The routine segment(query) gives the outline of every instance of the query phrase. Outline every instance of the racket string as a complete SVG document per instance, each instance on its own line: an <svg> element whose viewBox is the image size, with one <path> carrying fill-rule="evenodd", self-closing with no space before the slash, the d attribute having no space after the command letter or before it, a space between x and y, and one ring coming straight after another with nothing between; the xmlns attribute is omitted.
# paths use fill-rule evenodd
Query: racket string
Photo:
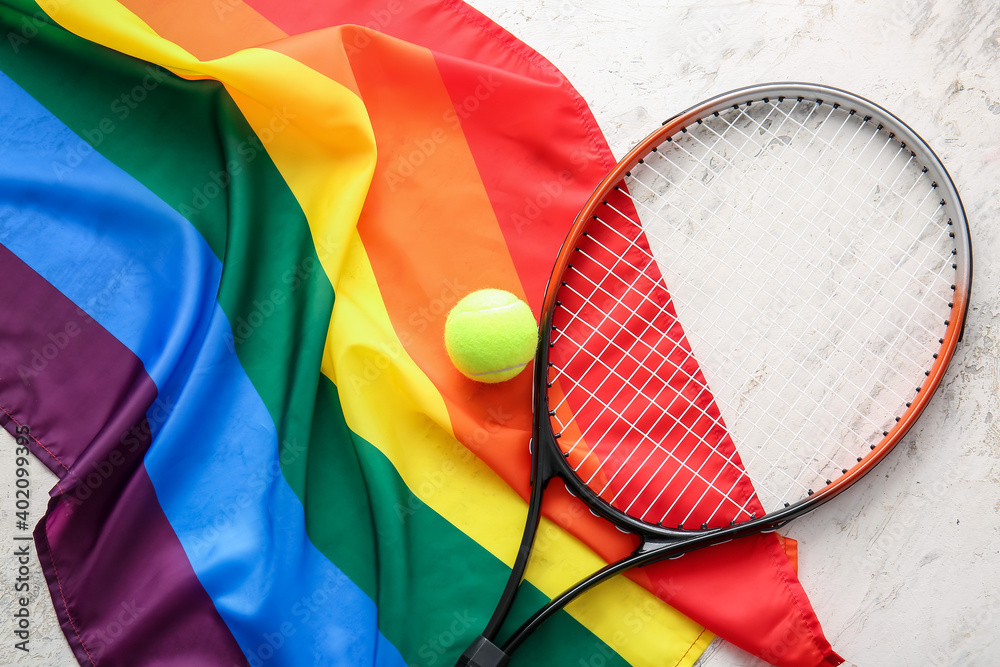
<svg viewBox="0 0 1000 667"><path fill-rule="evenodd" d="M577 409L586 408L589 401L594 400L600 403L600 409L610 411L613 400L624 388L634 389L633 399L624 407L628 408L632 402L639 398L647 398L650 406L654 405L654 397L647 394L643 391L644 387L640 387L633 384L633 379L639 368L628 377L621 376L617 370L607 365L602 359L603 354L593 354L591 365L584 373L588 372L597 364L604 366L612 375L622 380L622 385L611 401L605 401L600 399L597 394L586 389L582 384L574 383L568 391L564 392L563 397L557 405L554 411L558 417L560 408L565 404L569 395L575 391L583 391L586 396L583 403L579 405ZM664 363L670 363L675 366L673 373L668 377L668 381L674 379L678 373L683 373L686 378L675 400L679 399L689 383L697 382L697 378L683 369L683 365L670 361L669 357L664 357L659 367L647 368L640 366L650 375L657 373ZM696 399L706 392L707 388L702 384L695 399L690 400L690 404L700 411L703 415L718 423L718 417L697 406ZM613 346L621 351L624 356L629 356L629 351L623 349L603 334L597 329L586 325L593 330L590 336L597 335L606 340L608 344L602 352ZM562 330L559 336L564 336L572 341L578 351L584 349L585 342L575 341ZM567 454L572 454L576 446L582 439L564 449ZM552 379L557 381L562 371L558 366L553 363L553 367L557 369L557 373ZM566 363L566 368L575 361L575 356ZM688 350L685 358L691 358L691 354ZM633 344L637 344L638 338Z"/></svg>
<svg viewBox="0 0 1000 667"><path fill-rule="evenodd" d="M885 151L885 147L892 143L891 139L888 139L885 144L880 151ZM647 164L650 168L655 170L655 167L652 166L651 162L647 162ZM900 171L901 175L905 169L905 164ZM873 289L873 294L876 295L878 294ZM853 191L856 192L857 188L854 188ZM748 303L752 300L748 299L747 301ZM697 140L697 138L695 135L694 139ZM889 192L891 192L891 188L890 186ZM842 184L843 180L838 185ZM869 142L872 140L870 138ZM763 289L763 286L760 287Z"/></svg>
<svg viewBox="0 0 1000 667"><path fill-rule="evenodd" d="M653 168L651 162L647 162L647 166L649 166L649 168L654 170L655 172L655 170L654 166ZM749 140L749 138L744 135L746 134L741 132L743 135L745 139L744 146L747 140L748 142ZM694 140L698 140L696 135L693 132L691 136L692 136ZM723 135L719 135L717 132L716 135L717 137L721 137ZM673 506L671 506L671 507L668 511L668 512L673 509ZM712 514L713 518L714 516L716 513L717 512L713 512ZM689 175L692 172L688 172ZM707 166L705 165L702 163L703 166ZM786 148L787 146L789 144L786 144ZM699 503L700 501L702 499L699 499ZM825 120L822 122L826 122ZM707 494L707 489L706 492ZM721 508L721 503L720 506ZM730 162L729 164L731 164ZM770 116L770 113L769 114ZM662 177L662 174L661 175ZM700 204L700 201L699 202ZM697 503L696 504L697 506Z"/></svg>
<svg viewBox="0 0 1000 667"><path fill-rule="evenodd" d="M645 394L645 386L636 386L633 382L636 371L627 377L622 377L600 360L604 352L613 347L620 351L624 358L633 358L637 363L637 369L646 369L652 373L658 373L666 362L675 366L667 381L673 381L679 372L688 376L681 390L686 389L688 383L694 381L694 377L684 371L682 364L678 364L665 357L658 366L652 369L645 368L645 360L654 352L651 348L644 359L637 359L630 353L638 343L637 338L629 349L622 348L611 339L602 334L599 328L587 325L592 330L585 342L573 341L577 350L583 350L595 334L604 339L606 344L601 353L593 355L590 365L582 371L584 375L593 371L595 365L600 364L623 380L618 391L609 401L601 401L595 392L586 392L586 397L577 409L586 409L591 401L598 401L603 409L608 409L608 403L613 402L624 389L634 389L633 398L625 407L626 410L636 399L647 398L652 406L652 397ZM579 390L584 391L581 384L570 384L570 389L565 392L553 411L558 415L561 409L571 397L572 393ZM564 450L568 454L574 453L576 445L583 439L579 439ZM558 373L551 380L558 380L561 371L557 365L553 364ZM576 354L566 363L566 367L572 366L576 358ZM561 428L556 431L561 435L565 425L560 422ZM586 457L575 467L579 469L586 461ZM653 377L651 373L647 379L647 383Z"/></svg>
<svg viewBox="0 0 1000 667"><path fill-rule="evenodd" d="M694 398L688 398L689 402L685 409L693 408L709 419L717 425L724 428L724 424L721 423L720 415L716 414L712 414L697 405L697 401L702 395L710 395L702 380L699 382L694 376L689 374L684 368L684 364L691 356L690 350L686 350L684 359L680 362L672 362L669 357L664 357L659 367L643 369L650 373L659 374L663 363L669 362L674 365L674 370L670 377L667 378L667 384L672 384L674 377L679 373L683 373L686 375L685 384L680 390L671 403L663 408L664 414L669 414L675 402L685 397L687 385L693 382L697 382L701 388ZM720 452L716 446L708 441L702 436L692 429L686 428L686 435L692 435L699 439L701 443L707 446L717 453L721 454L732 468L730 473L742 474L739 462L732 459L732 455ZM675 427L684 425L683 420L676 420L673 425L656 444L657 448L662 448L665 440L675 435ZM651 255L647 254L648 260L647 267L640 268L630 264L630 268L640 274L637 278L648 274L648 267L654 265L654 261ZM568 392L566 392L560 400L555 412L558 414L560 408L568 400L573 390L583 386L575 383ZM631 403L641 396L647 399L649 403L646 410L655 405L653 398L645 394L641 389L633 397L633 398L625 408L627 410ZM607 343L604 349L600 352L593 355L594 359L590 367L601 357L608 347L613 346L618 347L611 338L604 337ZM698 480L707 482L711 486L716 486L717 478L725 470L721 467L714 477L710 481L699 474L695 476ZM618 473L615 473L604 485L598 492L600 496L613 484L617 481ZM573 347L575 348L574 357L565 364L568 366L575 360L575 356L587 347L585 343L578 343ZM645 324L655 329L655 327L639 313L633 310L629 310L630 316L634 316L643 320ZM609 501L614 503L631 481L630 477L620 488L619 492ZM578 470L586 464L588 458L592 456L592 452L586 455L582 460L574 466ZM571 454L575 449L576 445L583 439L579 438L574 444L563 449L567 454ZM589 391L584 403L580 408L585 407L588 402L596 398L596 394ZM613 403L617 394L606 402L602 402L603 410L609 409L608 403ZM594 285L594 292L603 291L610 296L614 297L599 285ZM644 360L635 359L639 364L633 375L639 371L644 365ZM688 466L690 455L686 459L675 459L684 466ZM600 332L599 327L591 327L591 337L596 333L603 336ZM731 486L735 487L741 481L736 476ZM617 444L615 448L608 456L614 456L617 452L618 447ZM564 422L558 421L560 432L565 426ZM595 435L599 441L607 434L605 433ZM624 239L630 244L634 244L635 239L628 238ZM618 349L622 351L624 355L629 356L631 349L627 352L619 347ZM639 339L634 338L632 348L639 343ZM628 386L634 387L630 377L628 380ZM658 335L665 336L665 332L657 330ZM664 306L659 309L662 314L667 307ZM668 317L675 322L676 318L668 314ZM592 482L592 477L585 480L588 484ZM554 377L556 380L559 376L560 370ZM607 267L601 267L610 274ZM634 287L635 279L629 287ZM617 234L622 235L616 230L612 230ZM582 249L578 249L578 251L585 254ZM596 262L600 263L596 258L592 258ZM641 230L637 223L636 229ZM652 349L647 356L652 355ZM669 485L673 478L666 483ZM626 386L623 382L622 389ZM691 456L695 453L692 449ZM647 457L652 456L652 451ZM575 291L571 288L567 287L571 291ZM674 476L679 472L678 468ZM594 437L592 432L589 436ZM630 504L628 509L632 509ZM645 463L644 460L640 466ZM587 279L586 275L582 276ZM700 468L697 472L701 472Z"/></svg>
<svg viewBox="0 0 1000 667"><path fill-rule="evenodd" d="M645 366L645 359L637 359L630 351L640 342L638 338L633 338L633 345L627 350L622 348L610 338L601 333L600 327L584 323L591 331L591 337L596 334L606 341L605 347L599 352L592 354L593 360L585 373L591 369L593 365L597 363L609 347L615 347L622 353L623 358L631 358L637 362L637 369L633 373L633 377L641 368L651 375L660 375L663 363L669 363L675 368L667 380L668 384L672 383L678 373L685 375L685 384L681 389L686 389L687 384L696 380L695 376L689 373L684 367L685 362L692 358L692 353L688 348L684 352L684 358L679 362L672 361L669 356L664 356L659 366L650 368ZM649 329L655 331L660 337L666 337L666 332L657 328L651 321L635 310L628 309L629 315L642 321ZM625 263L641 277L648 274L649 266L655 266L655 260L647 254L648 262L646 267L639 268L625 260ZM575 360L577 355L587 348L590 337L583 342L575 341L574 355L563 365L569 367ZM572 384L570 390L564 393L556 408L556 412L569 400L570 394L575 390L587 391L582 384ZM594 292L600 291L612 298L617 298L601 286L595 283L585 274L581 274L581 278L591 283L594 287ZM718 415L714 416L702 408L697 408L702 414L715 422L719 422ZM604 270L610 274L610 270L599 263L596 257L590 257L582 249L578 251L589 257ZM653 397L644 394L640 389L633 398L646 397L652 406ZM635 239L626 238L617 230L609 227L609 231L613 231L629 243L634 245ZM598 398L593 392L587 392L587 397L581 407L586 406L586 402ZM588 298L568 285L565 289L576 294L584 299ZM694 405L696 399L708 389L703 384L700 393L690 402ZM669 302L669 296L668 301L658 309L661 314L666 311L666 306ZM562 372L556 365L557 372L552 379L558 379ZM557 330L557 336L565 335L562 330L565 326ZM569 324L573 323L577 316L571 314ZM674 323L677 319L671 314L666 314ZM629 377L627 381L629 386L635 388ZM651 348L646 357L647 359L654 352ZM602 402L602 406L606 408L607 404ZM679 392L678 399L684 392ZM572 453L572 445L568 451ZM594 243L601 244L596 239ZM634 281L629 287L634 287Z"/></svg>
<svg viewBox="0 0 1000 667"><path fill-rule="evenodd" d="M838 417L838 408L818 401L802 410L795 402L782 405L788 415L796 415L798 426L793 432L768 413L783 399L780 392L771 392L770 401L753 414L741 413L739 405L731 405L719 397L719 385L726 385L733 396L745 395L746 383L755 381L752 375L741 383L736 375L726 378L710 374L708 384L701 374L705 360L747 342L726 329L714 329L722 334L706 355L701 341L696 351L683 333L678 340L667 335L681 313L674 311L677 306L659 278L657 254L670 247L670 242L654 233L649 223L630 213L611 200L605 203L612 216L607 220L595 215L594 231L579 250L588 268L598 268L594 278L573 267L570 282L588 284L589 290L571 290L571 294L583 303L577 309L562 308L568 313L553 336L552 345L561 347L560 341L569 344L569 350L554 367L550 380L566 384L552 417L560 432L564 432L580 412L589 412L592 425L603 424L601 432L581 428L576 442L564 445L564 453L571 452L584 441L591 445L576 469L585 468L585 461L603 457L610 459L625 458L605 473L599 495L616 488L610 502L619 503L628 488L633 495L624 512L645 517L651 507L657 506L668 487L677 499L662 514L660 521L671 515L682 501L691 506L683 517L682 523L693 517L695 509L710 496L716 497L716 506L707 511L708 521L714 521L718 515L735 507L737 514L746 513L752 503L741 481L749 475L757 491L784 504L795 487L810 492L809 484L800 480L805 477L820 479L827 468L840 465L841 455L831 454L819 447L800 449L780 442L782 432L790 432L793 441L806 438L821 413L837 422L858 441L867 442L873 438L869 431L877 429L880 435L887 427L860 410ZM932 300L948 305L949 294L942 295L939 288L926 282L927 259L939 257L934 273L934 282L947 281L948 257L941 258L940 239L923 233L917 235L898 256L881 251L880 247L899 247L899 241L915 216L922 215L929 230L938 225L940 206L930 215L920 209L933 192L932 187L916 206L907 200L921 181L919 173L904 192L896 192L900 179L910 172L909 162L901 164L889 176L887 184L880 173L870 174L871 170L835 146L842 129L853 129L852 141L866 129L867 121L852 123L852 114L844 112L831 139L818 135L838 111L832 107L815 129L807 126L824 105L813 104L801 120L794 117L799 104L794 102L788 110L775 103L769 105L763 118L756 118L741 108L720 132L711 118L682 134L690 147L677 140L667 145L677 158L686 156L694 164L684 169L661 151L654 152L633 171L638 173L620 191L638 213L644 211L668 227L678 228L685 224L700 233L708 222L723 220L719 211L727 206L747 230L766 216L775 202L784 213L800 222L799 230L785 226L794 238L776 237L773 244L782 247L786 256L796 254L804 244L829 265L821 275L798 268L807 260L801 257L789 275L803 276L790 296L799 300L807 289L817 290L836 278L835 272L849 255L868 257L877 251L867 273L853 280L864 288L865 296L837 305L842 318L850 314L850 310L874 310L875 301L892 314L869 331L865 340L858 340L859 317L845 324L823 312L823 307L814 307L805 329L811 329L825 318L831 325L825 330L815 327L819 333L804 355L807 360L821 357L816 353L826 345L837 351L848 341L855 351L847 356L855 370L842 373L834 382L842 388L853 389L857 397L870 394L891 394L895 402L911 400L921 384L900 370L898 377L886 381L873 366L860 375L856 368L865 368L864 360L875 353L866 347L879 340L897 363L906 362L918 369L926 367L921 356L934 352L934 345L910 334L910 329L923 329L924 338L940 340L940 333L903 305L911 302L936 313ZM881 206L889 209L884 218L894 235L876 233L862 252L851 245L851 238L834 239L836 257L818 247L819 238L807 238L819 218L831 219L840 214L848 214L850 220L857 219L863 211L878 212ZM740 427L762 432L764 439L777 440L784 451L777 457L766 454L763 448L740 449L743 459L726 443L707 436L717 429L727 429L724 414L735 414ZM725 318L744 324L755 330L769 315L761 308L754 314L757 299L772 287L766 282L760 282L753 293L738 302L735 293L724 306L720 306L709 324L716 326ZM816 195L830 185L828 173L805 188L789 181L789 174L797 173L798 181L807 180L799 163L807 163L805 174L823 172L825 155L829 151L843 164L851 164L833 184L841 192L839 200L832 200L834 211L828 211L812 202ZM794 160L777 183L770 172L764 169L758 174L751 168L741 169L740 154L748 145L757 147L757 156L776 142L781 143L779 158L791 151ZM679 410L680 414L669 427L657 426L663 416L653 422L659 437L653 438L635 426L625 433L649 446L645 450L622 437L609 448L604 446L599 456L591 444L620 434L622 422L634 417L636 405L639 422L648 417L651 409L660 410L666 415ZM740 230L728 245L719 237L710 239L707 248L699 237L683 239L704 254L719 252L719 246L725 246L723 256L752 267L752 252L741 251L740 244L752 250L754 240ZM814 382L830 381L791 355L791 348L787 348L782 356L769 356L775 375L783 377L782 367L789 364L792 375L806 373L802 391L806 392ZM916 297L903 289L888 295L882 293L886 286L873 283L872 279L881 277L878 267L882 263L906 274L903 278L893 277L905 285L925 285ZM590 390L570 377L570 369L578 370L581 363L586 365L584 375L601 370L617 383L617 388L606 389L604 382ZM679 425L685 432L680 438L694 438L700 448L707 448L713 453L697 463L697 447L678 457L665 443L677 441L675 430ZM646 265L640 267L612 248L615 243L602 243L600 234L608 231L628 245L634 257L642 257ZM642 324L641 334L612 335L605 333L613 311L626 315L620 329ZM596 295L612 300L613 308L607 308L595 323L586 322L588 307L601 312L592 302ZM652 379L663 376L675 393L666 405L661 405ZM735 182L727 184L729 191L717 204L711 198L718 193L708 188L724 182L726 171L736 172ZM646 169L668 185L668 198L640 178ZM602 358L616 352L633 367L631 371L619 372ZM802 329L803 323L789 320L781 329L766 332L773 339L781 340L792 334L792 326ZM894 353L892 343L905 335L920 349L915 356L910 350ZM660 492L637 513L635 506L653 483L660 485ZM637 184L648 189L653 201L660 201L657 209L650 208L646 199L630 194ZM640 489L635 492L636 478L648 463L656 468ZM874 130L861 148L854 147L854 156L864 155L883 130ZM871 160L882 160L887 149L892 151L893 137L888 137ZM665 350L651 345L642 337L648 332L670 343L664 343ZM705 171L702 192L691 193L699 168ZM691 200L688 206L708 221L683 211L675 196ZM758 349L752 349L745 355L757 365L767 362ZM767 193L763 202L754 199L754 191L744 187L744 181L755 181L755 190ZM853 457L858 453L856 445L845 445L835 437L834 444ZM661 160L682 174L682 179L672 179L659 164ZM691 284L688 280L685 289L694 288L704 301L719 298ZM803 154L814 142L824 146L813 160ZM584 326L589 328L584 340L576 340L568 331ZM705 420L700 423L682 418L693 407ZM689 475L684 487L678 494L674 483L681 474ZM795 128L790 138L779 139L778 133L790 124ZM733 273L746 283L755 280L755 275L741 275L738 265ZM633 275L629 281L614 274L623 266ZM771 490L775 475L785 478L777 493ZM764 461L773 459L763 471L754 472L758 459ZM906 220L896 221L905 204L911 207ZM669 465L674 468L665 482L660 470ZM636 291L641 298L633 308L629 291ZM808 143L799 150L798 136L808 134ZM916 248L922 248L920 262L911 259ZM785 195L786 191L799 198L796 207ZM613 257L610 267L599 258L599 254ZM622 223L635 233L624 234L617 227ZM812 211L807 221L798 220L810 206ZM858 432L858 418L867 422L867 427ZM630 464L633 468L627 478L620 477ZM720 489L719 481L724 475L730 477ZM588 482L593 483L598 472L591 472ZM593 244L600 253L590 252L588 244ZM758 143L752 135L755 130L762 139ZM906 261L922 271L904 267ZM621 284L606 282L611 275ZM703 154L699 156L692 151L699 146ZM899 162L893 155L888 161L893 165ZM683 318L685 329L690 329L690 322ZM582 392L582 402L572 397ZM671 214L682 215L678 221L671 218ZM687 405L677 406L678 400L687 401ZM742 494L734 492L738 486L744 490ZM657 466L653 456L662 457ZM828 369L835 370L827 358ZM707 406L700 404L708 396ZM651 310L646 302L656 304ZM723 153L722 148L736 153ZM589 361L580 355L590 355ZM692 488L694 496L686 494ZM905 393L897 385L906 387Z"/></svg>
<svg viewBox="0 0 1000 667"><path fill-rule="evenodd" d="M652 440L646 431L635 429L634 431L640 442L647 441L650 446L664 454L678 465L678 471L683 470L690 473L690 479L696 479L711 484L713 480L709 480L701 474L701 469L690 466L687 460L676 456L671 450L663 447L661 442ZM617 411L612 406L604 405L603 409L619 419L623 421L627 421L624 415ZM706 446L713 447L703 436L696 434L700 442ZM603 490L593 489L598 496L602 496ZM593 477L583 481L589 484ZM601 489L607 489L606 485Z"/></svg>
<svg viewBox="0 0 1000 667"><path fill-rule="evenodd" d="M873 292L873 296L878 296L878 293L874 291ZM893 303L895 303L894 301Z"/></svg>
<svg viewBox="0 0 1000 667"><path fill-rule="evenodd" d="M724 426L721 422L718 414L712 414L697 405L698 399L704 395L710 395L706 387L703 382L699 382L700 388L694 398L687 398L688 402L683 409L688 410L692 408L715 423L724 428ZM684 362L680 362L675 364L674 372L667 381L672 381L673 377L678 373L686 373L685 385L678 392L674 399L676 401L683 399L685 396L687 385L693 382L697 382L695 377L687 373L684 369ZM633 398L626 407L626 408L635 400L640 397L647 399L648 403L647 407L642 413L656 405L654 397L645 394L642 388L635 387L630 378L625 378L623 386L627 385L632 388L637 390ZM682 467L687 467L687 469L696 473L693 478L714 485L717 480L714 478L709 480L700 474L702 470L698 469L690 468L688 459L683 459L673 456L674 460L681 464ZM684 426L684 422L678 419L674 422L674 426L667 431L660 440L653 443L655 447L669 453L669 450L663 449L663 441L668 438L675 435L674 429L678 426ZM697 438L701 444L705 445L717 452L719 452L715 445L709 442L695 430L685 427L685 435L691 435ZM570 390L566 392L560 402L560 406L565 403L568 399L569 394L576 390L586 391L582 384L572 384ZM737 461L732 460L731 455L722 454L728 464L732 466L732 471L740 474L740 467ZM575 351L574 356L566 365L571 364L577 354L582 350L586 349L585 345L577 341L574 347ZM611 484L617 481L617 473L599 490L599 494L603 494ZM609 401L601 401L601 408L602 412L612 410L609 404L613 402L613 398ZM589 452L575 467L578 469L584 466L588 458L592 456L592 452ZM594 354L592 364L600 362L603 352L607 350L607 345L602 352ZM572 453L575 449L575 447L583 438L563 450L568 454ZM597 398L596 394L592 392L586 392L587 397L586 402ZM669 414L673 405L673 401L663 409L663 414ZM591 336L595 333L601 335L599 329L588 326L591 330ZM692 356L689 350L685 352L685 362ZM659 371L659 368L645 369L649 372L655 373ZM604 337L609 346L615 344L611 339ZM562 327L559 332L559 335L566 335ZM633 339L633 346L638 343L638 339ZM663 363L669 361L669 357L664 357ZM615 449L609 456L617 452L617 444ZM601 434L596 438L599 439L607 434ZM589 483L593 480L589 478L584 481ZM637 431L642 438L645 434ZM594 437L595 433L591 433L589 437ZM558 406L555 411L558 415ZM617 494L612 501L617 499ZM628 311L634 314L636 311ZM656 406L659 409L663 406ZM652 264L652 259L650 256L650 261ZM559 378L558 374L554 377ZM561 426L563 422L559 422Z"/></svg>

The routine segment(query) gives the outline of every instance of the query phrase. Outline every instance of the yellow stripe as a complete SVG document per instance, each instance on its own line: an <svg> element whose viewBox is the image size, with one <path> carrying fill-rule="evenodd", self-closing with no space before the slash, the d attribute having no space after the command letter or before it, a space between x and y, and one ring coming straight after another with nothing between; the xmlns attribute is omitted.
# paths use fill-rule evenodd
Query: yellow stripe
<svg viewBox="0 0 1000 667"><path fill-rule="evenodd" d="M111 0L55 4L50 15L67 29L83 37L165 67L187 78L216 78L226 85L304 210L322 264L335 289L336 302L322 371L338 385L350 428L386 454L414 495L503 561L511 565L524 521L525 503L496 474L455 439L443 397L405 352L393 329L367 255L355 227L375 166L375 142L362 101L350 89L279 53L261 49L250 49L204 63L174 44L159 37L135 15ZM634 665L691 665L712 636L630 580L619 577L592 591L568 608L568 612ZM603 561L564 530L546 520L542 522L528 579L550 597L603 565Z"/></svg>
<svg viewBox="0 0 1000 667"><path fill-rule="evenodd" d="M508 565L512 564L524 525L526 504L501 478L453 437L445 403L429 379L417 367L394 334L371 267L359 237L354 235L344 268L337 284L337 301L329 338L333 342L324 363L340 392L350 429L378 446L392 462L410 489L422 500ZM633 665L692 664L713 636L627 578L618 577L593 590L567 608L571 614ZM554 523L543 518L526 578L551 597L606 564L596 554ZM701 647L677 663L677 659L690 650L693 641Z"/></svg>

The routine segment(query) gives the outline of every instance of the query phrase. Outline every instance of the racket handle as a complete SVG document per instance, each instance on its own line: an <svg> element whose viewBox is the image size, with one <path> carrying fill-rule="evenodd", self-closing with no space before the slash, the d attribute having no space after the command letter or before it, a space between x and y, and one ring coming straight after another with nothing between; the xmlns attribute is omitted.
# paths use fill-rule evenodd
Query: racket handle
<svg viewBox="0 0 1000 667"><path fill-rule="evenodd" d="M481 635L469 646L456 663L456 667L504 667L508 664L510 656L503 651L489 640Z"/></svg>

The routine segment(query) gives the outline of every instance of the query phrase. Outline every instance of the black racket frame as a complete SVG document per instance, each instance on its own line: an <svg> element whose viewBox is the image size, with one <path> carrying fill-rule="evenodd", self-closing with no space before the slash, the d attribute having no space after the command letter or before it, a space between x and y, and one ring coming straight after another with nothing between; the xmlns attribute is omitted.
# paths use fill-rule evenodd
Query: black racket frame
<svg viewBox="0 0 1000 667"><path fill-rule="evenodd" d="M484 631L463 653L456 667L501 667L509 663L510 656L539 625L585 591L628 569L753 534L774 530L829 501L867 474L890 452L916 421L940 383L955 348L963 337L972 279L971 237L961 199L947 171L935 153L910 127L879 105L843 90L810 83L772 83L741 88L707 100L663 122L662 126L637 145L599 185L570 228L547 284L539 328L540 337L533 368L533 405L531 488L525 529L510 575L497 606ZM873 119L921 163L937 171L936 187L942 187L942 199L948 199L957 247L955 296L942 351L925 380L915 402L878 445L843 477L802 499L759 517L718 528L674 528L640 521L609 505L578 478L559 447L552 427L548 396L551 340L556 299L566 269L593 215L593 211L653 146L657 146L702 119L726 109L788 99L834 105L862 115L866 123ZM593 513L638 536L641 542L633 553L581 580L542 607L499 645L495 641L520 588L541 518L542 498L549 483L559 477L570 493L584 501Z"/></svg>

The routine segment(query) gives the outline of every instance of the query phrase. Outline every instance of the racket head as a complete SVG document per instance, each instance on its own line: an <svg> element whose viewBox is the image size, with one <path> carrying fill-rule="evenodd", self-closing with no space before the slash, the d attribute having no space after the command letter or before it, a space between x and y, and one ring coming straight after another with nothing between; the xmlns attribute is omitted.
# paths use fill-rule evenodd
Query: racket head
<svg viewBox="0 0 1000 667"><path fill-rule="evenodd" d="M911 429L939 386L962 333L971 287L972 255L968 225L958 192L939 158L915 132L885 109L851 93L814 84L774 83L731 91L676 115L632 150L600 184L576 219L557 258L544 298L535 375L535 445L549 452L554 472L598 514L647 540L689 538L692 532L741 531L779 525L834 497L873 469ZM769 234L785 263L816 264L813 271L772 272L770 279L753 265ZM755 373L773 373L772 388L754 393ZM728 260L744 269L720 278L712 266ZM791 363L759 347L787 345ZM823 300L829 290L851 292L843 302ZM812 340L791 330L804 322L814 328ZM734 335L734 326L753 331L761 321L761 336ZM711 303L725 298L739 305L713 310ZM796 256L801 246L812 246L806 259ZM691 257L693 247L705 250L703 257ZM717 287L684 284L699 280Z"/></svg>

